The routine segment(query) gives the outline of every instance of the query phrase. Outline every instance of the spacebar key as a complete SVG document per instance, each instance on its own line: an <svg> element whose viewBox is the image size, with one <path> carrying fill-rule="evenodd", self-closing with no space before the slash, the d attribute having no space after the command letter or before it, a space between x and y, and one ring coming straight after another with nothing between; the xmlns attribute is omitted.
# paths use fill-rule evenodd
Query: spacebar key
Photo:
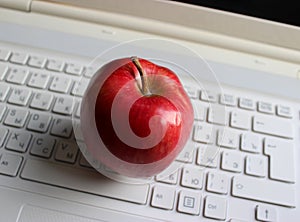
<svg viewBox="0 0 300 222"><path fill-rule="evenodd" d="M248 199L280 205L288 207L296 207L296 199L295 187L291 184L274 181L268 181L254 178L246 176L236 176L233 178L232 191L232 196Z"/></svg>
<svg viewBox="0 0 300 222"><path fill-rule="evenodd" d="M70 189L87 193L108 197L136 203L141 204L146 204L149 189L149 185L145 184L131 184L121 183L111 180L104 176L99 173L91 171L81 169L77 169L69 167L43 161L28 159L21 174L21 178L28 180Z"/></svg>

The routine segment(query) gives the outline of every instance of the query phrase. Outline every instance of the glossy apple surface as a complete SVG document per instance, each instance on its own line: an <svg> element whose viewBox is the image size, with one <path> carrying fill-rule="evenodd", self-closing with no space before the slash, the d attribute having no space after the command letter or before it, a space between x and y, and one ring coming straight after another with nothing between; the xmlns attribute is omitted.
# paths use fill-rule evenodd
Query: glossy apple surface
<svg viewBox="0 0 300 222"><path fill-rule="evenodd" d="M157 174L170 165L182 149L189 137L192 127L194 117L192 105L179 79L175 73L165 67L159 66L149 61L134 57L115 60L107 64L96 73L91 82L83 99L81 111L81 121L84 138L87 146L87 150L91 153L93 157L109 168L123 175L131 177L149 177Z"/></svg>

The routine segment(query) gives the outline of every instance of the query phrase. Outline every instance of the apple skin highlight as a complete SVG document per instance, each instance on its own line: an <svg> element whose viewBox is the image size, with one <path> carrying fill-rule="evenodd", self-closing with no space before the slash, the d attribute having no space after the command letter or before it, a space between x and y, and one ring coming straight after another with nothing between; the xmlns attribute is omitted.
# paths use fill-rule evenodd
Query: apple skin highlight
<svg viewBox="0 0 300 222"><path fill-rule="evenodd" d="M83 99L83 103L81 107L81 125L87 149L94 158L99 161L107 167L123 175L131 177L149 177L157 174L170 165L183 148L190 136L194 117L192 105L177 75L172 71L164 67L155 64L144 59L138 59L135 57L115 60L108 63L98 70L91 81Z"/></svg>

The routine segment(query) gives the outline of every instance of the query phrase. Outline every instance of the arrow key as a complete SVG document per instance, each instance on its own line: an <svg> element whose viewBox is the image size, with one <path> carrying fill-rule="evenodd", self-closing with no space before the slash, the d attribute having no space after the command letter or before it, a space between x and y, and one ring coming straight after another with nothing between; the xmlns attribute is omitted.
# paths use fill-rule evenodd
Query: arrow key
<svg viewBox="0 0 300 222"><path fill-rule="evenodd" d="M276 216L277 213L276 212L275 208L269 206L261 205L257 205L256 210L256 219L260 221L264 221L268 222L273 221L277 221Z"/></svg>

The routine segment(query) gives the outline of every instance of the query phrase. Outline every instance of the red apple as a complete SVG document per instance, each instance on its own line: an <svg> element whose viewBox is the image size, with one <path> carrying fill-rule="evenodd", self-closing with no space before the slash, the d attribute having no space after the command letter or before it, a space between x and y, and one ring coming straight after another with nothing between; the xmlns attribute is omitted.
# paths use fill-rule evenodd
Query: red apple
<svg viewBox="0 0 300 222"><path fill-rule="evenodd" d="M97 71L90 83L85 94L82 102L81 115L81 122L83 134L88 152L97 160L109 168L123 175L131 177L149 177L157 174L170 165L183 148L189 137L192 127L194 117L191 103L179 79L173 71L164 67L155 64L149 61L132 57L112 61L107 64Z"/></svg>

